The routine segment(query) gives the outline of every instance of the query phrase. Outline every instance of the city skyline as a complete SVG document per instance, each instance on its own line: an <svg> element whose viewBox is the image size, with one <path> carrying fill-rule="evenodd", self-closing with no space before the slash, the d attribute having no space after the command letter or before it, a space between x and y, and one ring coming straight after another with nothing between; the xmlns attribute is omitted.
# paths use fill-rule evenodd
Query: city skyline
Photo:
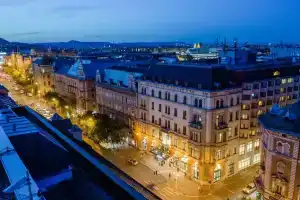
<svg viewBox="0 0 300 200"><path fill-rule="evenodd" d="M0 31L0 36L10 41L29 42L53 42L74 40L85 41L111 41L122 42L181 41L190 42L201 41L206 42L213 41L218 37L221 41L225 36L230 40L236 37L241 41L258 42L296 42L300 41L300 28L297 24L298 16L296 10L300 3L295 0L291 0L289 4L283 1L274 2L270 0L261 1L241 2L237 0L224 1L216 0L204 2L193 0L184 3L178 0L174 0L143 2L135 0L125 2L118 0L110 1L88 0L84 2L80 1L62 1L54 0L47 4L40 0L19 0L12 2L0 2L0 15L3 19L0 24L5 28Z"/></svg>

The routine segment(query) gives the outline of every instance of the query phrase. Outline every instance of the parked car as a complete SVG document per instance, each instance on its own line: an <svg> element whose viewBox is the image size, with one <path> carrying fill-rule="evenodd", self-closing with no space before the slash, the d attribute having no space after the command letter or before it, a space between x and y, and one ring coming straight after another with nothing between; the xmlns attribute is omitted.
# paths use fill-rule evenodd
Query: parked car
<svg viewBox="0 0 300 200"><path fill-rule="evenodd" d="M139 163L138 162L136 159L130 158L129 157L128 162L129 164L133 166L135 166Z"/></svg>
<svg viewBox="0 0 300 200"><path fill-rule="evenodd" d="M256 189L256 187L254 183L252 183L248 184L244 189L243 187L243 192L246 194L250 194L254 192Z"/></svg>

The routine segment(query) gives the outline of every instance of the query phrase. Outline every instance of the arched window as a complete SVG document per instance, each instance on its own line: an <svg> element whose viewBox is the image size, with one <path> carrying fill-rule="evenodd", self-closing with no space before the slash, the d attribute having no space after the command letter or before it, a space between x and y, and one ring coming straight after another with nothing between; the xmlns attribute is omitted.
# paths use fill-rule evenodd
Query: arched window
<svg viewBox="0 0 300 200"><path fill-rule="evenodd" d="M170 100L170 93L168 93L168 100Z"/></svg>
<svg viewBox="0 0 300 200"><path fill-rule="evenodd" d="M202 108L202 99L199 99L199 108Z"/></svg>
<svg viewBox="0 0 300 200"><path fill-rule="evenodd" d="M151 94L153 98L155 95L155 93L153 89L152 88Z"/></svg>
<svg viewBox="0 0 300 200"><path fill-rule="evenodd" d="M284 143L283 148L283 154L288 155L290 154L290 145L288 143Z"/></svg>
<svg viewBox="0 0 300 200"><path fill-rule="evenodd" d="M174 96L174 101L177 102L178 101L178 97L176 93Z"/></svg>
<svg viewBox="0 0 300 200"><path fill-rule="evenodd" d="M183 99L183 104L187 104L187 97L185 95Z"/></svg>
<svg viewBox="0 0 300 200"><path fill-rule="evenodd" d="M277 165L277 173L280 174L284 174L285 173L285 169L286 167L284 163L280 162L278 162Z"/></svg>
<svg viewBox="0 0 300 200"><path fill-rule="evenodd" d="M240 103L240 97L237 97L237 105L241 104Z"/></svg>
<svg viewBox="0 0 300 200"><path fill-rule="evenodd" d="M165 100L169 99L168 98L168 94L169 93L165 92Z"/></svg>
<svg viewBox="0 0 300 200"><path fill-rule="evenodd" d="M197 107L198 107L198 101L197 97L194 101L194 106Z"/></svg>
<svg viewBox="0 0 300 200"><path fill-rule="evenodd" d="M158 96L160 99L161 97L161 91L159 91Z"/></svg>
<svg viewBox="0 0 300 200"><path fill-rule="evenodd" d="M216 103L216 108L219 108L220 106L219 100L217 100Z"/></svg>
<svg viewBox="0 0 300 200"><path fill-rule="evenodd" d="M276 151L282 154L283 152L283 145L281 141L278 141L276 144Z"/></svg>
<svg viewBox="0 0 300 200"><path fill-rule="evenodd" d="M230 106L233 106L233 98L231 98L230 101Z"/></svg>

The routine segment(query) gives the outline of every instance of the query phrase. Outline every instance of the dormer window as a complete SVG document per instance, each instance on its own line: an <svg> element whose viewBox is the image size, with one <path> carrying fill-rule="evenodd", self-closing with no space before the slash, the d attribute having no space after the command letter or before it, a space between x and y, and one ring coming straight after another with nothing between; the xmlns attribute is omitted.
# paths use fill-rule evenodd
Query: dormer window
<svg viewBox="0 0 300 200"><path fill-rule="evenodd" d="M175 82L175 85L179 85L179 81L177 79Z"/></svg>
<svg viewBox="0 0 300 200"><path fill-rule="evenodd" d="M280 72L279 71L275 71L273 74L273 76L279 76L280 74Z"/></svg>

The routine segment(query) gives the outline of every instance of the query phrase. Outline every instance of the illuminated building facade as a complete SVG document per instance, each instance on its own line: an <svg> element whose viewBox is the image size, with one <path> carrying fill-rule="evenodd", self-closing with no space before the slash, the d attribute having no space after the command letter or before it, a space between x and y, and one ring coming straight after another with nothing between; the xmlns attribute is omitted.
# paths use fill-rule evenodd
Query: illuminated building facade
<svg viewBox="0 0 300 200"><path fill-rule="evenodd" d="M298 178L300 175L300 160L299 155L300 133L299 128L300 106L299 102L298 102L281 109L278 105L274 105L268 113L261 116L259 119L261 126L262 137L261 160L260 174L255 180L256 185L263 199L272 200L278 199L293 200L300 200L300 179Z"/></svg>
<svg viewBox="0 0 300 200"><path fill-rule="evenodd" d="M265 112L275 103L285 105L293 102L298 99L300 66L290 63L286 63L276 66L272 65L238 66L201 66L176 64L152 66L138 83L138 91L139 123L135 133L136 140L139 148L156 153L155 149L167 149L171 157L170 164L193 179L203 183L213 183L224 179L260 162L260 130L257 126L257 116Z"/></svg>
<svg viewBox="0 0 300 200"><path fill-rule="evenodd" d="M40 57L42 58L37 58L33 63L32 65L33 79L34 84L37 90L38 91L36 91L39 96L43 96L48 92L50 92L54 90L54 72L52 64L53 60L49 58L45 57Z"/></svg>
<svg viewBox="0 0 300 200"><path fill-rule="evenodd" d="M66 59L61 59L54 62L55 76L54 74L55 87L55 91L62 97L71 102L70 103L75 105L77 113L84 113L89 110L94 111L97 107L95 100L96 99L95 76L97 69L101 74L105 68L113 66L116 63L111 60L82 60L78 59L76 62L74 59L64 58Z"/></svg>

